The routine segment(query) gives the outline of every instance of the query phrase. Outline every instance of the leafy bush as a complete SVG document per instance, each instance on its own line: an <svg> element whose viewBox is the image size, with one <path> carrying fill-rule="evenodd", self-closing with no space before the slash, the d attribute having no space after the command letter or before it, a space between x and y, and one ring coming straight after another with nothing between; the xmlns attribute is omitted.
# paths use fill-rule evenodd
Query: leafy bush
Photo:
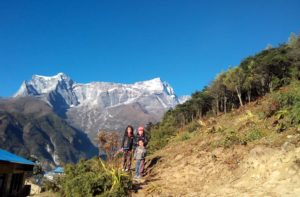
<svg viewBox="0 0 300 197"><path fill-rule="evenodd" d="M258 113L258 117L261 121L262 120L266 118L266 114L262 111L259 111Z"/></svg>
<svg viewBox="0 0 300 197"><path fill-rule="evenodd" d="M182 134L180 138L181 141L183 141L187 140L191 138L189 134L190 133L186 133L186 132Z"/></svg>
<svg viewBox="0 0 300 197"><path fill-rule="evenodd" d="M77 165L69 164L65 166L65 174L61 181L61 188L60 192L62 196L68 197L87 196L85 197L94 196L128 196L132 185L131 177L127 174L123 172L119 169L110 168L104 164L102 160L95 158L87 161L81 160Z"/></svg>
<svg viewBox="0 0 300 197"><path fill-rule="evenodd" d="M239 144L241 142L240 138L235 131L230 131L230 132L226 134L224 139L221 141L220 145L226 148L228 148L232 146L232 145Z"/></svg>
<svg viewBox="0 0 300 197"><path fill-rule="evenodd" d="M186 130L189 132L193 132L197 130L199 128L200 128L201 125L196 121L193 121L186 126Z"/></svg>
<svg viewBox="0 0 300 197"><path fill-rule="evenodd" d="M60 189L59 182L59 178L56 178L52 181L46 180L43 182L43 186L42 190L47 191L58 192Z"/></svg>
<svg viewBox="0 0 300 197"><path fill-rule="evenodd" d="M263 109L262 109L264 113L265 118L269 118L275 114L280 108L280 102L277 101L279 100L272 100L271 103L267 104L269 105L263 106Z"/></svg>
<svg viewBox="0 0 300 197"><path fill-rule="evenodd" d="M251 142L262 138L263 136L262 132L259 130L255 128L251 130L246 134L244 141L247 142Z"/></svg>
<svg viewBox="0 0 300 197"><path fill-rule="evenodd" d="M233 130L231 130L226 132L225 132L222 138L222 139L215 141L214 140L211 144L211 148L213 149L219 147L229 148L230 147L237 144L241 144L242 140L238 134Z"/></svg>
<svg viewBox="0 0 300 197"><path fill-rule="evenodd" d="M300 85L299 81L298 81L293 82L293 83L288 90L284 92L280 92L277 94L275 99L280 103L281 111L285 112L284 115L285 117L286 115L287 120L291 125L295 125L300 124Z"/></svg>

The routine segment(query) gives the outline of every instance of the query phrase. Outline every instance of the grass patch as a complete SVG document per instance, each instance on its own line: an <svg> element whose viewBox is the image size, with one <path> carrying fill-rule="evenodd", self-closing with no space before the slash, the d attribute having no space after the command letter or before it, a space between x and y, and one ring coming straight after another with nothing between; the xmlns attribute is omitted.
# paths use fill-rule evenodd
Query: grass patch
<svg viewBox="0 0 300 197"><path fill-rule="evenodd" d="M186 132L182 134L180 138L180 141L185 141L190 139L191 137L189 133Z"/></svg>
<svg viewBox="0 0 300 197"><path fill-rule="evenodd" d="M245 138L244 139L245 142L250 142L261 139L263 137L264 137L263 133L258 129L256 128L251 129L248 133L247 131Z"/></svg>

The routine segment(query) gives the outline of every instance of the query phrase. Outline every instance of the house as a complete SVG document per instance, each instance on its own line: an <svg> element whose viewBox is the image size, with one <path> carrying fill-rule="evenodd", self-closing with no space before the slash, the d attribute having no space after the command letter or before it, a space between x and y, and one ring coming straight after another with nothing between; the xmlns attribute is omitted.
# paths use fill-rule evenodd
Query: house
<svg viewBox="0 0 300 197"><path fill-rule="evenodd" d="M3 197L19 197L28 196L30 193L30 185L24 185L25 181L25 178L31 174L32 174L35 163L16 155L2 149L0 149L0 196Z"/></svg>
<svg viewBox="0 0 300 197"><path fill-rule="evenodd" d="M51 171L46 173L44 176L46 178L51 181L55 180L54 179L54 177L61 175L65 174L64 173L64 169L63 168L59 166L60 167L58 167Z"/></svg>
<svg viewBox="0 0 300 197"><path fill-rule="evenodd" d="M61 167L56 167L58 168L54 169L54 173L59 174L63 174L64 173L64 169Z"/></svg>

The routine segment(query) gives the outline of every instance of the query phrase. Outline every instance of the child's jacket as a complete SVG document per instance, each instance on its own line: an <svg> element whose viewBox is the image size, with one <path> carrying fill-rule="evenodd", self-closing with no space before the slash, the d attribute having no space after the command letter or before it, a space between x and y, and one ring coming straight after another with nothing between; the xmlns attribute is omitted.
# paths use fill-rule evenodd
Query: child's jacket
<svg viewBox="0 0 300 197"><path fill-rule="evenodd" d="M138 146L135 150L134 159L136 160L140 160L145 159L146 155L146 151L145 147Z"/></svg>

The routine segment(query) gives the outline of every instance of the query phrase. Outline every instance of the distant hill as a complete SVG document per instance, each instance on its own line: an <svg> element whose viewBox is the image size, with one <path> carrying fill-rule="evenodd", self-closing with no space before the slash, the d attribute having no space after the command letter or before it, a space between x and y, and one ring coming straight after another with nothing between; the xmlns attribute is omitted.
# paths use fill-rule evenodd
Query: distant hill
<svg viewBox="0 0 300 197"><path fill-rule="evenodd" d="M82 158L87 158L97 154L97 149L92 144L85 133L68 125L68 123L55 114L49 106L44 102L32 97L22 97L24 98L8 99L0 99L0 148L7 150L26 157L35 157L46 167L53 167L53 166L68 162L75 162Z"/></svg>

